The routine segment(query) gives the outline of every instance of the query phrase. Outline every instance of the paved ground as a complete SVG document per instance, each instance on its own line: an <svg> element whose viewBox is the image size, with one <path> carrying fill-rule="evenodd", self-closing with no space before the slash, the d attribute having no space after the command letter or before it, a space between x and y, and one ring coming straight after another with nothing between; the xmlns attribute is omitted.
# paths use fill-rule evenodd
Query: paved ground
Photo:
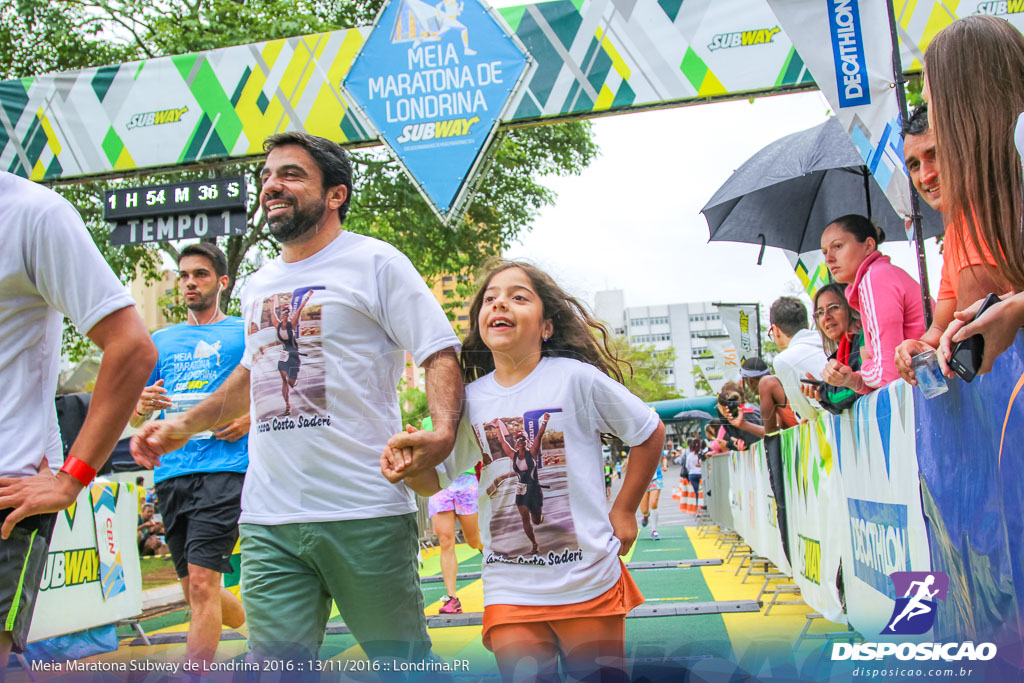
<svg viewBox="0 0 1024 683"><path fill-rule="evenodd" d="M829 680L828 662L818 661L822 640L807 641L794 653L794 644L810 610L804 605L777 606L767 618L760 612L718 614L711 613L627 619L627 649L633 680L783 680L808 679ZM633 570L633 576L649 602L643 607L658 606L671 610L678 606L756 599L763 580L736 576L737 561L720 565ZM700 533L691 514L682 512L672 493L679 481L677 466L665 474L665 486L660 503L660 541L653 541L645 528L626 561L632 563L724 558L727 550L716 545L717 535ZM493 657L481 644L479 625L430 629L435 652L446 661L460 660L466 667L455 676L455 680L497 680ZM104 662L106 666L140 668L142 662L182 661L184 642L144 646L130 627L119 627L120 645L118 651L87 658L87 662ZM366 660L352 637L346 634L327 635L320 656L344 666L357 667ZM181 640L189 625L183 622L185 613L180 610L144 621L142 627L154 638ZM241 634L225 629L217 659L240 661L246 650L244 627ZM482 581L460 580L458 592L466 613L483 611ZM444 588L440 582L422 584L427 615L437 614ZM467 547L459 546L460 573L480 570L480 554ZM178 592L166 587L146 591L149 604L180 599ZM102 680L162 681L161 675L120 672ZM427 554L422 572L425 577L440 574L437 555ZM67 680L67 672L37 672L38 680ZM844 628L817 620L811 632ZM26 674L11 669L8 681L26 681ZM232 680L229 674L203 677L203 680ZM309 674L300 680L330 680ZM337 614L331 622L341 623Z"/></svg>

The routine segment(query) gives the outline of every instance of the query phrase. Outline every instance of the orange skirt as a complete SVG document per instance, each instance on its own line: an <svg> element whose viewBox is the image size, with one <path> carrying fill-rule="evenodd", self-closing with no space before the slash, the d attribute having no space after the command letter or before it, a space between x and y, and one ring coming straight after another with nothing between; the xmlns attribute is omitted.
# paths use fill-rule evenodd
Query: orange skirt
<svg viewBox="0 0 1024 683"><path fill-rule="evenodd" d="M584 602L560 605L525 605L495 604L485 606L482 619L482 642L487 649L491 650L488 632L492 627L504 624L542 622L591 617L624 616L634 608L644 603L645 598L620 559L621 574L618 581L610 588L602 594Z"/></svg>

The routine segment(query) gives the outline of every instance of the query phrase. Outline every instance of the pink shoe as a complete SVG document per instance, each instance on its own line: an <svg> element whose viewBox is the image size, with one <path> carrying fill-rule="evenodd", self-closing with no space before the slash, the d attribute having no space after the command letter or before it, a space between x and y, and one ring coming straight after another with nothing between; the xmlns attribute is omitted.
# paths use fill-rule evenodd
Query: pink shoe
<svg viewBox="0 0 1024 683"><path fill-rule="evenodd" d="M439 614L458 614L463 612L460 600L456 597L452 596L448 596L443 605L439 609Z"/></svg>

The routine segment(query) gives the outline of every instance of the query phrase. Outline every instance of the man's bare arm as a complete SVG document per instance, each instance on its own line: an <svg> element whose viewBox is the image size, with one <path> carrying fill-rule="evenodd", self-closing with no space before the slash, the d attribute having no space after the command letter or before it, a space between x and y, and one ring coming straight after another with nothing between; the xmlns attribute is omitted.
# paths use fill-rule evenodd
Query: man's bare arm
<svg viewBox="0 0 1024 683"><path fill-rule="evenodd" d="M131 439L131 453L137 464L150 468L158 466L160 455L181 448L193 434L208 430L244 415L249 409L249 389L250 371L240 364L212 395L185 413L172 419L146 423Z"/></svg>
<svg viewBox="0 0 1024 683"><path fill-rule="evenodd" d="M250 370L239 364L235 369L215 391L212 395L182 415L182 424L192 434L208 430L220 425L226 424L247 414L250 406Z"/></svg>
<svg viewBox="0 0 1024 683"><path fill-rule="evenodd" d="M137 399L157 360L157 351L134 305L109 313L86 334L104 352L88 412L82 428L68 453L96 470L100 469L112 452L132 413ZM2 536L6 538L16 522L30 515L62 510L73 502L84 485L67 473L60 473L55 477L47 471L24 479L0 479L0 508L15 508L2 527Z"/></svg>
<svg viewBox="0 0 1024 683"><path fill-rule="evenodd" d="M404 461L405 467L394 470L402 476L414 476L439 464L450 454L454 444L461 414L464 391L461 373L454 349L448 348L431 355L424 364L427 400L433 425L433 431L422 430L395 434L387 444Z"/></svg>
<svg viewBox="0 0 1024 683"><path fill-rule="evenodd" d="M453 446L461 415L464 396L464 388L461 371L454 349L448 348L432 355L424 364L426 395L434 432L450 438Z"/></svg>

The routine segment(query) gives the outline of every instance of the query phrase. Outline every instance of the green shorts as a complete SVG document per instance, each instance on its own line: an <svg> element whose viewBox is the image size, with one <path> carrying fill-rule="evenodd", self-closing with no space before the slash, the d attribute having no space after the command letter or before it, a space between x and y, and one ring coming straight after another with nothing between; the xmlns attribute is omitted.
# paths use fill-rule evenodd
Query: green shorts
<svg viewBox="0 0 1024 683"><path fill-rule="evenodd" d="M240 524L241 546L242 596L253 655L256 659L285 659L304 661L317 658L334 599L347 627L371 659L395 659L420 661L430 656L431 643L426 631L423 599L419 584L417 530L414 514L371 519L269 525Z"/></svg>
<svg viewBox="0 0 1024 683"><path fill-rule="evenodd" d="M12 649L19 653L24 652L30 627L35 604L48 555L49 542L56 516L51 513L27 518L18 523L7 540L0 540L0 597L0 615L4 620L2 630L11 633ZM12 510L6 509L0 517L1 522Z"/></svg>

